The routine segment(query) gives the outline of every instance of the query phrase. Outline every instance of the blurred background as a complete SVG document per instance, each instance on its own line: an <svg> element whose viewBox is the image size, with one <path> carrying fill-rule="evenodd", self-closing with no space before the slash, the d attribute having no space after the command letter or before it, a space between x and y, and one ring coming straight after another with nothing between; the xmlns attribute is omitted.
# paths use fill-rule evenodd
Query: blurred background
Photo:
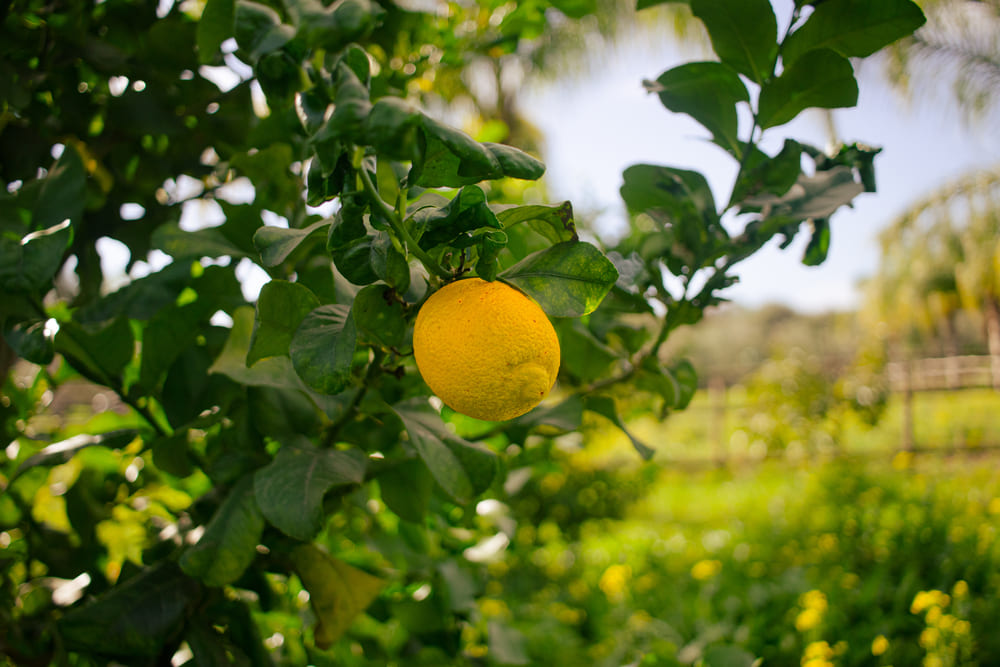
<svg viewBox="0 0 1000 667"><path fill-rule="evenodd" d="M632 401L629 434L657 449L653 463L641 464L623 433L595 416L583 433L555 440L550 473L519 492L510 514L521 519L504 556L490 561L495 597L482 611L520 629L530 654L547 649L574 665L747 664L760 655L766 665L1000 665L1000 596L1000 471L1000 131L1000 2L925 0L928 23L915 36L859 64L860 100L857 108L807 115L769 137L776 148L787 135L822 147L840 141L874 143L884 150L875 160L878 191L833 216L833 239L827 263L814 268L799 263L803 244L765 249L742 267L740 283L727 291L732 301L668 341L669 358L689 357L699 373L699 391L689 408L662 421L645 405ZM532 131L549 167L545 182L552 200L569 199L599 238L615 238L626 217L618 192L623 168L638 161L699 169L724 201L736 169L687 118L668 114L640 83L683 61L712 57L705 35L678 10L639 16L611 7L604 22L557 37L531 69L513 71L486 95ZM779 16L792 3L774 3Z"/></svg>

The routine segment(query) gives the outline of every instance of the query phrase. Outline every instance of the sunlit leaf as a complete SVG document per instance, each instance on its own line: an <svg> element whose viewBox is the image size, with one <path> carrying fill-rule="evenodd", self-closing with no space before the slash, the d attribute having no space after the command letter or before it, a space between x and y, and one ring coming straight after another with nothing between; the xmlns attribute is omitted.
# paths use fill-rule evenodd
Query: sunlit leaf
<svg viewBox="0 0 1000 667"><path fill-rule="evenodd" d="M311 544L306 544L295 548L292 553L292 564L304 587L309 593L309 600L317 619L314 635L316 646L323 649L328 648L347 631L356 616L365 610L375 599L385 584L384 580L347 564L333 557Z"/></svg>
<svg viewBox="0 0 1000 667"><path fill-rule="evenodd" d="M593 312L618 278L617 269L596 247L588 243L568 241L531 254L499 275L503 280L514 285L536 300L546 313L554 317L577 317Z"/></svg>

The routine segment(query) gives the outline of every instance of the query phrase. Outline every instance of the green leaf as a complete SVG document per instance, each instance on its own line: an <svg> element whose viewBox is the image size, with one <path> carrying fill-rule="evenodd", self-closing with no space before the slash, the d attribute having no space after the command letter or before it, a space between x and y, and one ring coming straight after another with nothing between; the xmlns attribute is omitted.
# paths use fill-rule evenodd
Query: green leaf
<svg viewBox="0 0 1000 667"><path fill-rule="evenodd" d="M746 198L764 193L782 197L795 183L802 171L802 159L803 146L794 140L786 139L780 152L773 157L755 148L742 168L732 195L732 203L737 206Z"/></svg>
<svg viewBox="0 0 1000 667"><path fill-rule="evenodd" d="M365 119L363 131L367 144L373 146L381 157L406 161L417 159L420 152L418 134L424 115L415 107L401 99L393 97L384 97L375 102Z"/></svg>
<svg viewBox="0 0 1000 667"><path fill-rule="evenodd" d="M479 235L478 249L479 255L475 267L477 275L485 280L491 281L496 278L499 267L498 260L500 252L507 246L509 239L506 233L502 231L490 231Z"/></svg>
<svg viewBox="0 0 1000 667"><path fill-rule="evenodd" d="M753 667L758 662L753 655L742 648L734 645L717 644L707 647L704 651L702 659L705 667Z"/></svg>
<svg viewBox="0 0 1000 667"><path fill-rule="evenodd" d="M483 180L499 178L504 174L503 167L494 152L462 132L422 114L423 151L419 158L414 161L410 177L414 184L423 187L459 187L476 183Z"/></svg>
<svg viewBox="0 0 1000 667"><path fill-rule="evenodd" d="M74 321L62 322L55 337L56 348L60 353L68 355L85 365L101 377L110 379L118 376L133 357L135 351L134 336L127 318L119 317L109 322L80 324Z"/></svg>
<svg viewBox="0 0 1000 667"><path fill-rule="evenodd" d="M19 239L5 235L0 240L0 289L6 292L44 292L48 290L52 279L63 262L63 257L73 238L73 229L68 218L49 227L30 233Z"/></svg>
<svg viewBox="0 0 1000 667"><path fill-rule="evenodd" d="M313 310L304 319L293 336L289 350L293 366L297 374L309 387L322 394L332 395L344 390L349 384L357 337L357 330L350 310L342 305L324 305Z"/></svg>
<svg viewBox="0 0 1000 667"><path fill-rule="evenodd" d="M807 21L786 38L781 47L781 57L786 68L792 64L809 51L816 49L830 49L845 57L866 57L897 40L912 33L925 23L926 19L919 6L910 0L881 0L874 2L867 0L828 0L817 4Z"/></svg>
<svg viewBox="0 0 1000 667"><path fill-rule="evenodd" d="M615 400L609 396L591 395L584 398L586 410L596 413L608 419L626 435L639 455L645 460L651 459L656 452L640 440L628 430L619 413Z"/></svg>
<svg viewBox="0 0 1000 667"><path fill-rule="evenodd" d="M280 15L272 8L262 4L248 0L237 0L235 7L235 16L234 35L240 48L248 53L253 60L279 49L294 37L295 31L291 26L282 24Z"/></svg>
<svg viewBox="0 0 1000 667"><path fill-rule="evenodd" d="M309 594L310 603L318 621L313 634L316 646L322 649L329 648L350 626L355 617L365 610L375 599L385 584L384 580L338 560L311 544L295 547L291 555L293 567Z"/></svg>
<svg viewBox="0 0 1000 667"><path fill-rule="evenodd" d="M690 0L691 10L705 25L714 49L722 62L759 84L769 79L772 73L777 53L777 22L769 0Z"/></svg>
<svg viewBox="0 0 1000 667"><path fill-rule="evenodd" d="M565 365L563 370L568 373L581 384L589 383L603 376L618 361L618 355L604 344L597 340L578 318L557 319L555 326L559 339L560 348L563 358L574 360L572 364Z"/></svg>
<svg viewBox="0 0 1000 667"><path fill-rule="evenodd" d="M823 263L827 256L829 249L831 237L831 230L828 218L817 218L812 221L813 230L808 244L804 252L802 263L808 266L817 266Z"/></svg>
<svg viewBox="0 0 1000 667"><path fill-rule="evenodd" d="M492 451L463 440L449 431L439 415L430 406L425 397L415 397L397 405L393 409L403 422L412 445L442 489L457 502L464 504L469 502L489 487L498 471L498 459Z"/></svg>
<svg viewBox="0 0 1000 667"><path fill-rule="evenodd" d="M285 261L308 240L316 240L311 238L331 224L331 220L320 220L304 228L283 228L267 226L262 227L254 234L253 241L255 247L260 254L263 264L268 267L279 265Z"/></svg>
<svg viewBox="0 0 1000 667"><path fill-rule="evenodd" d="M623 174L624 182L620 193L632 214L646 213L654 216L658 214L674 227L691 227L692 237L699 236L702 229L713 229L718 226L718 217L712 192L705 177L698 172L654 165L641 164L628 167Z"/></svg>
<svg viewBox="0 0 1000 667"><path fill-rule="evenodd" d="M388 232L379 231L372 238L370 250L370 261L371 269L379 279L400 292L406 293L410 283L410 268L406 258L397 248Z"/></svg>
<svg viewBox="0 0 1000 667"><path fill-rule="evenodd" d="M3 337L18 356L32 363L45 366L53 360L55 353L54 337L51 330L47 328L45 320L35 320L24 322L20 322L4 328Z"/></svg>
<svg viewBox="0 0 1000 667"><path fill-rule="evenodd" d="M416 523L422 522L429 506L435 480L431 475L427 466L420 460L414 459L396 464L379 473L378 480L381 497L387 507L404 520Z"/></svg>
<svg viewBox="0 0 1000 667"><path fill-rule="evenodd" d="M153 657L158 655L167 641L177 636L184 624L186 618L202 595L201 588L196 581L185 575L171 561L162 561L109 589L92 602L69 611L58 620L59 635L67 650L123 657Z"/></svg>
<svg viewBox="0 0 1000 667"><path fill-rule="evenodd" d="M67 144L60 156L42 181L41 189L35 204L32 216L32 229L37 230L47 230L52 229L67 220L77 224L80 220L86 199L86 186L87 176L81 157L76 148Z"/></svg>
<svg viewBox="0 0 1000 667"><path fill-rule="evenodd" d="M546 313L554 317L578 317L594 311L619 277L617 270L598 248L588 243L568 241L531 254L499 275L503 280L514 285L536 300Z"/></svg>
<svg viewBox="0 0 1000 667"><path fill-rule="evenodd" d="M672 375L678 382L680 393L674 407L681 410L687 407L697 391L698 383L697 374L693 366L690 361L683 359L674 363L669 366L669 370Z"/></svg>
<svg viewBox="0 0 1000 667"><path fill-rule="evenodd" d="M508 145L487 142L482 144L493 156L499 163L504 176L524 180L537 180L545 173L545 165L539 160L519 149Z"/></svg>
<svg viewBox="0 0 1000 667"><path fill-rule="evenodd" d="M235 258L247 257L247 253L233 243L217 228L208 228L191 232L182 230L176 223L167 223L157 228L153 233L150 241L152 245L176 259L190 258L229 256Z"/></svg>
<svg viewBox="0 0 1000 667"><path fill-rule="evenodd" d="M676 67L662 74L654 84L647 85L647 89L657 93L664 106L674 112L688 114L710 131L717 143L735 155L741 156L742 150L738 135L737 105L741 102L749 102L749 93L735 70L719 62L693 62Z"/></svg>
<svg viewBox="0 0 1000 667"><path fill-rule="evenodd" d="M830 169L817 172L811 176L801 175L793 186L783 195L779 197L763 194L745 199L743 203L755 207L767 207L769 217L786 218L796 222L809 219L828 218L840 207L851 202L855 197L865 191L865 185L856 181L853 170L845 165L837 165Z"/></svg>
<svg viewBox="0 0 1000 667"><path fill-rule="evenodd" d="M464 234L481 228L502 229L502 225L487 204L486 195L479 186L471 185L462 188L447 205L439 207L428 206L417 210L412 217L415 232L419 237L419 246L428 250L438 246L450 244Z"/></svg>
<svg viewBox="0 0 1000 667"><path fill-rule="evenodd" d="M264 517L273 525L290 537L303 541L310 541L322 527L324 521L323 498L334 487L360 484L364 479L366 457L358 450L343 451L316 449L304 437L298 436L293 443L285 443L271 463L257 471L254 477L254 492Z"/></svg>
<svg viewBox="0 0 1000 667"><path fill-rule="evenodd" d="M501 209L496 214L497 218L505 228L524 222L528 223L531 228L540 234L552 244L568 241L579 241L571 202L567 201L557 205L531 205L517 206Z"/></svg>
<svg viewBox="0 0 1000 667"><path fill-rule="evenodd" d="M295 372L289 357L267 357L257 362L251 367L247 366L255 314L254 308L247 306L236 309L232 314L233 324L227 342L207 372L222 374L243 385L301 389L306 388Z"/></svg>
<svg viewBox="0 0 1000 667"><path fill-rule="evenodd" d="M337 269L347 280L356 285L367 285L375 282L380 279L372 264L373 246L373 238L367 235L335 248L332 252L332 258Z"/></svg>
<svg viewBox="0 0 1000 667"><path fill-rule="evenodd" d="M208 64L212 62L223 41L234 34L235 22L235 5L234 0L207 0L203 11L199 20L196 34L198 55L200 64Z"/></svg>
<svg viewBox="0 0 1000 667"><path fill-rule="evenodd" d="M369 0L339 0L326 6L318 0L287 0L286 5L298 30L297 34L309 48L336 52L350 42L362 39L374 28L383 11L379 5Z"/></svg>
<svg viewBox="0 0 1000 667"><path fill-rule="evenodd" d="M233 583L241 576L257 555L256 547L259 543L264 529L265 521L255 497L253 477L247 474L234 485L213 516L200 540L180 557L180 567L189 575L200 579L209 586L221 586Z"/></svg>
<svg viewBox="0 0 1000 667"><path fill-rule="evenodd" d="M846 58L828 49L810 50L791 65L777 78L766 83L761 90L758 107L758 122L763 129L778 126L790 121L805 109L814 107L830 109L855 106L858 96L858 87L851 64Z"/></svg>
<svg viewBox="0 0 1000 667"><path fill-rule="evenodd" d="M362 339L375 342L387 348L399 347L404 341L407 331L407 325L403 305L392 288L381 285L372 285L362 288L355 297L351 310L359 333Z"/></svg>
<svg viewBox="0 0 1000 667"><path fill-rule="evenodd" d="M295 332L308 314L320 305L320 301L311 290L301 284L278 280L271 280L262 287L256 304L253 331L246 360L246 366L252 366L262 359L274 356L287 356Z"/></svg>

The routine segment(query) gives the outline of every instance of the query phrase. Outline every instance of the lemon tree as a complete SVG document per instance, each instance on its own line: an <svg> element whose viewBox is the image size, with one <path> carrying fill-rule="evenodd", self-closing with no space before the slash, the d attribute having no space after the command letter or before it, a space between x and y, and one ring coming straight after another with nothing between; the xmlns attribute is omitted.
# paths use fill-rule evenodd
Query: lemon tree
<svg viewBox="0 0 1000 667"><path fill-rule="evenodd" d="M476 94L469 67L522 68L545 53L544 37L598 10L594 1L424 3L359 0L49 3L26 0L0 4L0 179L0 318L3 332L0 479L0 655L16 664L396 664L541 663L510 623L477 611L509 535L487 516L543 470L556 436L580 431L594 417L627 429L618 396L640 397L664 416L687 405L698 383L692 364L659 354L669 334L723 299L741 261L773 239L810 233L805 262L816 265L826 256L834 211L874 185L874 150L855 144L830 154L789 139L779 151L764 152L760 137L806 109L853 106L858 93L850 58L863 57L919 26L924 17L909 0L796 2L782 34L768 1L685 2L707 30L718 60L680 65L646 84L670 112L691 115L737 166L732 192L722 206L700 172L646 163L626 169L621 190L633 227L622 240L604 242L578 228L571 203L545 201L542 163L508 110L479 99L469 133L444 121ZM656 450L628 433L639 455L651 459ZM750 113L750 132L740 132L738 113Z"/></svg>

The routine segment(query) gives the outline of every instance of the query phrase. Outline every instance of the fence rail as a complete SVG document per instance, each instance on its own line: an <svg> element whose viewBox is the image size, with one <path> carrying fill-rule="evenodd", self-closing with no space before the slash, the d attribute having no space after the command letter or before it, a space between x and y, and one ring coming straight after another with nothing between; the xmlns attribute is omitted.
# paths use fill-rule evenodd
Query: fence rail
<svg viewBox="0 0 1000 667"><path fill-rule="evenodd" d="M953 356L938 358L930 358L888 363L887 376L891 390L897 392L976 388L991 387L1000 389L1000 357L986 356Z"/></svg>

